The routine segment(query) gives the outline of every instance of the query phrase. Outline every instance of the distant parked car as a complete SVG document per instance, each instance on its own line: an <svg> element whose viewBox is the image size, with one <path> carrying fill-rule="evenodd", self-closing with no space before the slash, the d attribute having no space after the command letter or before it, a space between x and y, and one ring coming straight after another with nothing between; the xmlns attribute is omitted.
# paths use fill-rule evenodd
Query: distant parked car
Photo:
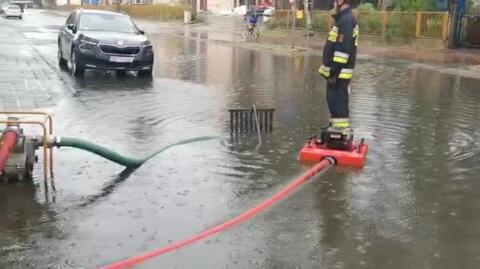
<svg viewBox="0 0 480 269"><path fill-rule="evenodd" d="M23 13L23 12L20 6L16 5L8 5L4 11L5 16L6 18L15 17L21 19L22 19Z"/></svg>
<svg viewBox="0 0 480 269"><path fill-rule="evenodd" d="M263 18L264 16L263 20L265 23L269 21L272 16L274 15L275 9L276 8L270 7L268 8L266 8L263 13Z"/></svg>
<svg viewBox="0 0 480 269"><path fill-rule="evenodd" d="M6 9L7 8L9 4L8 3L4 3L0 5L0 14L4 14Z"/></svg>
<svg viewBox="0 0 480 269"><path fill-rule="evenodd" d="M273 8L271 5L265 4L261 4L256 6L255 7L257 15L262 16L264 15L265 11L266 11Z"/></svg>
<svg viewBox="0 0 480 269"><path fill-rule="evenodd" d="M11 3L5 2L1 4L0 10L0 14L6 13L5 12L5 11L10 4Z"/></svg>
<svg viewBox="0 0 480 269"><path fill-rule="evenodd" d="M144 32L137 27L128 15L114 12L94 10L80 10L73 11L68 17L66 23L60 30L58 38L58 59L59 65L63 68L70 66L70 70L74 76L82 76L86 69L113 70L120 72L131 71L138 71L140 76L151 76L153 68L154 56L152 44L144 34Z"/></svg>

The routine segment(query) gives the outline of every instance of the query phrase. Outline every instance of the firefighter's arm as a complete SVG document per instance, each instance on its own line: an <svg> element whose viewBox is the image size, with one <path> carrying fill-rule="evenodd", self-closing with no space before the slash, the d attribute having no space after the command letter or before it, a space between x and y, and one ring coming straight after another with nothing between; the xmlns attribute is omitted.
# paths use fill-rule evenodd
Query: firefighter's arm
<svg viewBox="0 0 480 269"><path fill-rule="evenodd" d="M335 50L332 57L332 65L337 72L337 76L340 70L345 67L348 62L350 57L354 57L353 52L354 41L353 36L354 27L349 21L339 24L338 31L338 35Z"/></svg>
<svg viewBox="0 0 480 269"><path fill-rule="evenodd" d="M335 68L333 61L333 57L337 40L338 36L338 28L335 24L335 26L333 26L328 35L328 36L323 52L323 65L319 68L319 73L326 78L334 77L336 71Z"/></svg>

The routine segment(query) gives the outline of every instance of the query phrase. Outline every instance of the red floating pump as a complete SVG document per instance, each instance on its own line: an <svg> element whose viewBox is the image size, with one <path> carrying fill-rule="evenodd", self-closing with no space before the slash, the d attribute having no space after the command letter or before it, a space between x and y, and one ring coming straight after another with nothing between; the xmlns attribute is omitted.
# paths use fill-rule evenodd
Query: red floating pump
<svg viewBox="0 0 480 269"><path fill-rule="evenodd" d="M368 145L363 143L363 138L360 143L356 143L352 142L348 148L342 150L329 148L314 137L308 139L307 143L301 150L299 156L299 160L305 162L318 162L322 160L327 157L331 157L335 159L337 165L354 167L359 168L363 168L365 162L366 156L368 149Z"/></svg>

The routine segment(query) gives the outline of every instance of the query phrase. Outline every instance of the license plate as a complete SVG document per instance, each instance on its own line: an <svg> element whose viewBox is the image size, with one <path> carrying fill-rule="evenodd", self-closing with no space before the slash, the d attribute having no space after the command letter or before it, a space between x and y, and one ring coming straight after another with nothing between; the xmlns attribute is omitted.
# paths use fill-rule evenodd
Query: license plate
<svg viewBox="0 0 480 269"><path fill-rule="evenodd" d="M115 56L111 56L109 60L110 62L125 63L132 63L134 58L132 57L123 57Z"/></svg>

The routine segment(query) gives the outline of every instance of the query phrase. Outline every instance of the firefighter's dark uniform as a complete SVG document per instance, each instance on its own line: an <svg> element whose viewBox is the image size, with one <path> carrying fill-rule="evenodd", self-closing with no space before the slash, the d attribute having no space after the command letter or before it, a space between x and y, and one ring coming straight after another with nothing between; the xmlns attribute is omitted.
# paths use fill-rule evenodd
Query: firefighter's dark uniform
<svg viewBox="0 0 480 269"><path fill-rule="evenodd" d="M350 7L348 7L333 16L335 21L334 25L329 33L323 53L323 63L318 72L327 79L327 101L331 116L331 126L336 127L349 127L349 96L348 89L350 80L352 77L355 64L357 49L359 33L358 25Z"/></svg>

